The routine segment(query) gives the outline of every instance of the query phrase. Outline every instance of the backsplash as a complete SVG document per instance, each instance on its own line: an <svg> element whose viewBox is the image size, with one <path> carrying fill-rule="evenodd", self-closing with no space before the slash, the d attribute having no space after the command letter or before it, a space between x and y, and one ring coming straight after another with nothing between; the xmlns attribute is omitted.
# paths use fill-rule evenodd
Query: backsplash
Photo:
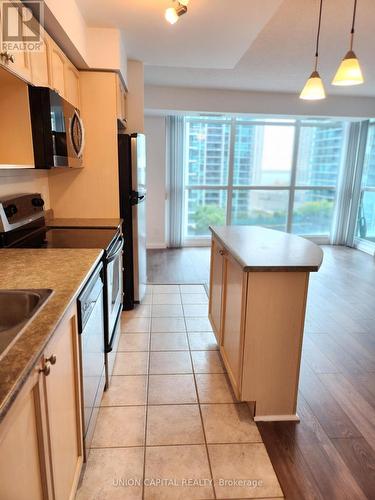
<svg viewBox="0 0 375 500"><path fill-rule="evenodd" d="M46 171L28 170L22 170L19 171L15 170L0 170L0 198L4 196L21 193L27 193L36 192L41 193L45 202L45 206L48 210L50 207L50 202L48 178L48 174Z"/></svg>

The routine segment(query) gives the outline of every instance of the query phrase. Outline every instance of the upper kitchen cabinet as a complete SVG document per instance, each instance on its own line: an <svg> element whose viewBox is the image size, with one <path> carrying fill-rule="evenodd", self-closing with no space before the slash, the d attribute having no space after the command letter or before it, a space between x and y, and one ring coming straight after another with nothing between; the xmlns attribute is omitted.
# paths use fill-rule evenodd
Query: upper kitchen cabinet
<svg viewBox="0 0 375 500"><path fill-rule="evenodd" d="M0 64L21 78L27 81L31 81L31 74L30 57L29 52L14 50L6 50L1 47L0 52ZM8 28L10 33L18 33L19 30L19 26L23 26L22 22L19 18L19 14L12 16L8 16ZM3 23L0 23L0 38L3 39L2 26ZM24 36L23 32L20 36Z"/></svg>
<svg viewBox="0 0 375 500"><path fill-rule="evenodd" d="M36 86L50 87L49 56L49 47L50 39L45 32L42 43L42 49L39 51L32 51L29 55L30 59L31 73L31 83Z"/></svg>
<svg viewBox="0 0 375 500"><path fill-rule="evenodd" d="M50 87L57 92L63 97L65 97L65 70L66 58L64 54L54 41L50 37L48 42L49 52L49 63L50 83Z"/></svg>
<svg viewBox="0 0 375 500"><path fill-rule="evenodd" d="M80 90L79 79L80 75L79 72L71 62L67 59L64 67L65 85L65 99L69 102L75 107L79 109L80 107Z"/></svg>
<svg viewBox="0 0 375 500"><path fill-rule="evenodd" d="M78 108L80 107L80 101L79 97L80 93L79 82L79 72L53 40L50 37L48 42L49 50L49 75L50 87L57 92L64 98L74 106Z"/></svg>
<svg viewBox="0 0 375 500"><path fill-rule="evenodd" d="M120 77L121 76L117 76L116 98L117 106L117 118L126 128L126 90Z"/></svg>

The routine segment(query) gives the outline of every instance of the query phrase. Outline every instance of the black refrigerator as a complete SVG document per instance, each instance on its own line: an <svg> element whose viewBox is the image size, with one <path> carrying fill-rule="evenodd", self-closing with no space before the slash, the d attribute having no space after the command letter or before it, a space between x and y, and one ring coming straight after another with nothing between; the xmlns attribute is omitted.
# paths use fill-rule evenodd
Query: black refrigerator
<svg viewBox="0 0 375 500"><path fill-rule="evenodd" d="M123 310L133 309L135 304L141 302L146 292L147 278L146 233L146 144L144 134L128 134L118 133L119 188L120 204L120 215L123 220L124 252L123 259L123 281L124 293Z"/></svg>

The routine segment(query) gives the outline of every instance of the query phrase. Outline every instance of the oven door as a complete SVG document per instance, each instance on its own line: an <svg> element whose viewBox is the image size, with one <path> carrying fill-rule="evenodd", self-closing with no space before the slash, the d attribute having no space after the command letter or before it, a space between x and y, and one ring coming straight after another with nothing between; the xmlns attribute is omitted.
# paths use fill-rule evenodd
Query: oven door
<svg viewBox="0 0 375 500"><path fill-rule="evenodd" d="M124 240L120 234L107 255L106 270L107 296L108 326L108 334L109 344L106 348L111 348L112 340L116 323L122 304L123 291L122 278L122 264L123 246Z"/></svg>

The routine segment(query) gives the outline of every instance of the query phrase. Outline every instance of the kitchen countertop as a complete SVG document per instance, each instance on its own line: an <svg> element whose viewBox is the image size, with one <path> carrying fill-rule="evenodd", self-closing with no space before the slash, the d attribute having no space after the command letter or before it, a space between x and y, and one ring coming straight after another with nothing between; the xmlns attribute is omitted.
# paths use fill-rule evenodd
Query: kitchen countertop
<svg viewBox="0 0 375 500"><path fill-rule="evenodd" d="M256 226L212 226L210 229L212 233L243 268L245 272L284 271L318 271L323 259L323 252L321 248L312 242L304 238L283 232Z"/></svg>
<svg viewBox="0 0 375 500"><path fill-rule="evenodd" d="M118 218L79 218L53 218L47 221L47 225L50 227L57 227L80 228L115 228L119 227L122 223L122 219Z"/></svg>
<svg viewBox="0 0 375 500"><path fill-rule="evenodd" d="M2 249L0 253L0 289L28 289L49 288L54 290L53 294L34 318L26 327L14 344L0 361L0 422L5 415L39 358L62 317L81 289L87 279L100 261L103 251L99 249Z"/></svg>

